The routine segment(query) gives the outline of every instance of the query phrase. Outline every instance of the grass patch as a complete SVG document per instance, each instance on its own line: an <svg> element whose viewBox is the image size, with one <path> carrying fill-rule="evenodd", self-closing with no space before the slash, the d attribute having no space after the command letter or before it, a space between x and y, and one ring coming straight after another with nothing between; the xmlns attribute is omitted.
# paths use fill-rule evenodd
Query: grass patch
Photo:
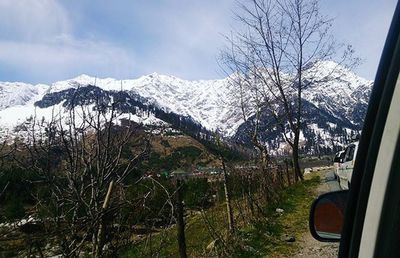
<svg viewBox="0 0 400 258"><path fill-rule="evenodd" d="M236 247L230 257L288 257L295 253L299 248L298 241L308 228L308 219L310 206L315 196L315 191L320 182L320 178L316 176L312 178L292 185L281 192L277 204L264 208L268 218L262 222L243 225L239 225L235 241L226 243ZM205 212L208 222L207 226L202 215L200 214L193 215L187 218L186 235L188 257L217 257L209 252L206 248L214 239L211 234L208 227L212 227L218 232L226 232L227 224L225 209L225 205L219 205L210 209ZM176 231L174 226L153 236L151 239L144 240L135 246L127 249L120 257L152 257L151 252L145 253L151 248L153 252L158 249L159 257L178 257L178 245L176 239ZM285 211L281 214L276 213L276 208L280 208ZM294 237L296 241L292 242L287 241L289 237Z"/></svg>
<svg viewBox="0 0 400 258"><path fill-rule="evenodd" d="M179 257L178 252L178 245L176 237L176 230L175 226L173 226L155 235L150 239L152 240L147 239L135 246L126 250L121 255L121 257L151 257L156 256L155 253L160 254L156 257ZM210 233L208 228L205 223L203 216L204 215L198 214L187 217L185 233L186 238L187 252L189 257L206 257L207 250L206 249L209 243L213 241L213 237ZM214 228L215 231L220 232L227 228L227 225L225 211L225 205L219 205L204 212L210 226Z"/></svg>
<svg viewBox="0 0 400 258"><path fill-rule="evenodd" d="M308 225L309 211L311 204L315 197L315 191L320 182L320 178L317 176L310 179L295 184L282 191L280 196L280 200L276 205L272 205L267 208L267 213L269 218L267 222L250 226L241 230L241 233L246 235L245 241L246 245L250 246L249 250L256 250L256 252L243 251L238 253L236 257L289 257L299 249L298 241L301 237L308 229ZM276 207L284 210L283 214L279 215L276 211ZM288 239L294 236L295 242L289 242Z"/></svg>

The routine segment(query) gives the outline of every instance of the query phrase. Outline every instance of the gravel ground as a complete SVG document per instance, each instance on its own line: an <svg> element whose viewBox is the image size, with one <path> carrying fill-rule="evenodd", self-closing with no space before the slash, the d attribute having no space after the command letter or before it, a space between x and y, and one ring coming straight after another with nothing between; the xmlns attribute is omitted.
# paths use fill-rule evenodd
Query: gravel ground
<svg viewBox="0 0 400 258"><path fill-rule="evenodd" d="M302 247L299 251L300 252L293 257L300 258L298 257L315 258L332 258L337 257L338 253L339 243L330 243L320 242L314 239L309 232L304 234L303 238L299 240ZM320 185L317 190L317 195L327 192L332 191L340 190L338 184L334 178L333 170L323 170L318 172L321 178L322 183Z"/></svg>

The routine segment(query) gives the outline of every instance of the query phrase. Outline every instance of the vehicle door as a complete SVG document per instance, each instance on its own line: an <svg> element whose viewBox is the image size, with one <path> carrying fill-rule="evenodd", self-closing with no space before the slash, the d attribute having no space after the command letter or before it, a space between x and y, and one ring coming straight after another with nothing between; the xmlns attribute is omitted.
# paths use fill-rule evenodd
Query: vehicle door
<svg viewBox="0 0 400 258"><path fill-rule="evenodd" d="M351 144L346 148L343 162L340 166L339 173L339 179L340 187L343 189L348 189L348 181L349 175L352 171L354 166L354 158L355 148L355 144Z"/></svg>
<svg viewBox="0 0 400 258"><path fill-rule="evenodd" d="M337 162L335 165L335 170L334 172L336 177L339 183L339 172L342 166L344 160L345 154L345 150L343 150L338 153Z"/></svg>
<svg viewBox="0 0 400 258"><path fill-rule="evenodd" d="M354 168L355 159L357 154L358 148L358 142L354 144L354 146L353 155L351 164L346 165L348 171L346 171L347 173L347 180L348 188L350 188L352 176Z"/></svg>
<svg viewBox="0 0 400 258"><path fill-rule="evenodd" d="M340 161L340 153L342 152L337 152L333 160L334 172L335 177L338 176L338 172Z"/></svg>

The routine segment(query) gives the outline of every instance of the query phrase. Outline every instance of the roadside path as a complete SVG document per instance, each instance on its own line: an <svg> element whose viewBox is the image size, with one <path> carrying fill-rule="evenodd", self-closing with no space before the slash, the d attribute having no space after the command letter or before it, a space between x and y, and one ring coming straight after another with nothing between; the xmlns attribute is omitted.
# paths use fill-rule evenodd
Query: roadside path
<svg viewBox="0 0 400 258"><path fill-rule="evenodd" d="M300 252L293 257L298 258L303 257L310 258L332 258L337 257L338 253L339 243L330 243L320 242L314 239L308 230L304 235L302 239L299 240L301 248L299 251ZM337 182L334 177L333 170L329 169L330 170L324 170L312 173L318 173L321 179L321 183L317 189L315 197L323 193L340 190L339 184Z"/></svg>

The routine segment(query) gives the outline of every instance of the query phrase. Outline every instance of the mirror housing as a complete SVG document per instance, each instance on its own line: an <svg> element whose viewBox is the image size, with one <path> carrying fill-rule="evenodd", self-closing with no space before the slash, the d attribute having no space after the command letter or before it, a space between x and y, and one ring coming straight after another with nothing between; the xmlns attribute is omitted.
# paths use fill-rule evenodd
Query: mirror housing
<svg viewBox="0 0 400 258"><path fill-rule="evenodd" d="M312 235L316 240L324 242L336 242L340 241L341 235L344 219L345 209L347 202L348 190L343 191L338 191L326 193L319 196L313 203L311 207L310 213L309 224L310 231Z"/></svg>

